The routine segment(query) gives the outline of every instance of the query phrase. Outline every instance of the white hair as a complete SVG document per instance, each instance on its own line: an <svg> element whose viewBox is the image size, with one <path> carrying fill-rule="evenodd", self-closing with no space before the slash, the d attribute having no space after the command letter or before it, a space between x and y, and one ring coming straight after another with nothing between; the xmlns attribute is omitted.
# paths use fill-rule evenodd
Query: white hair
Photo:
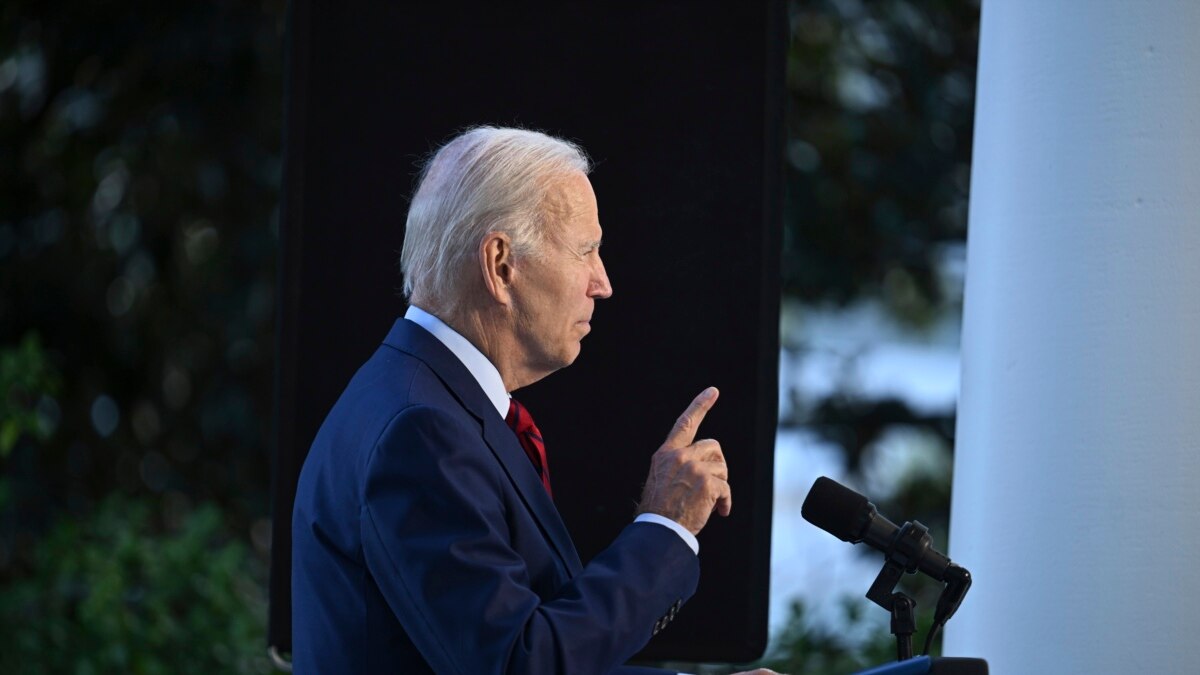
<svg viewBox="0 0 1200 675"><path fill-rule="evenodd" d="M425 308L453 312L464 299L472 270L478 270L478 247L483 237L492 231L508 234L515 256L539 256L548 224L546 197L553 178L573 171L590 172L591 165L584 151L574 143L532 130L478 126L465 131L442 146L425 164L408 211L405 237L400 261L406 298L429 305Z"/></svg>

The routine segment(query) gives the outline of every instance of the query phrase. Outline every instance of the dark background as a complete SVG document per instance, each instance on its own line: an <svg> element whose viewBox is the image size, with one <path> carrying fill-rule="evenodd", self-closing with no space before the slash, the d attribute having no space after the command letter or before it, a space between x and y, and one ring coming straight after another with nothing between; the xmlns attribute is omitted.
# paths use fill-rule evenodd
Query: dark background
<svg viewBox="0 0 1200 675"><path fill-rule="evenodd" d="M285 2L220 0L171 3L9 0L0 7L0 620L0 670L7 672L266 672L266 565L271 543L269 491L278 304L279 215L282 175ZM965 238L978 6L950 0L793 0L787 4L782 275L785 308L837 307L871 299L915 332L958 305L939 279L938 251ZM870 461L879 436L898 427L924 429L952 448L953 410L929 413L900 400L867 398L851 386L814 399L785 379L780 429L811 431L841 449L851 476ZM832 625L798 605L790 623L773 637L770 659L783 672L844 672L890 658L888 636ZM879 507L887 514L921 519L944 542L949 471L900 486ZM620 236L622 221L604 209L611 190L603 184L605 139L618 125L585 132L515 115L503 122L540 125L583 141L601 162L596 179L607 238ZM618 322L619 303L632 302L633 281L616 278L616 297L600 306L590 346ZM381 251L380 298L399 287L394 251ZM430 148L458 125L481 121L467 114L426 132ZM402 205L412 173L359 179L385 181ZM784 333L780 354L805 357L813 347ZM727 47L698 36L671 58ZM846 619L852 627L864 624L861 598L848 598ZM463 45L448 40L437 57L452 60ZM635 111L603 109L596 108L627 125ZM379 340L377 327L363 326L362 340ZM606 256L637 241L606 243ZM692 92L687 104L700 110L707 100ZM686 109L675 131L688 133ZM462 60L468 70L483 57Z"/></svg>
<svg viewBox="0 0 1200 675"><path fill-rule="evenodd" d="M607 546L633 515L650 456L694 394L714 383L724 394L701 433L722 440L737 489L737 508L728 520L716 518L704 532L702 586L670 629L653 639L641 658L745 662L760 657L766 645L773 454L778 391L777 374L785 16L783 3L667 2L636 6L580 5L527 9L311 1L292 6L284 202L279 463L274 542L288 542L295 474L324 415L357 367L374 351L403 307L395 296L395 265L415 163L457 130L476 122L526 125L575 138L593 156L608 270L615 297L599 304L579 362L518 394L536 416L550 448L557 503L585 562ZM287 546L276 548L272 569L271 643L290 650L289 556Z"/></svg>

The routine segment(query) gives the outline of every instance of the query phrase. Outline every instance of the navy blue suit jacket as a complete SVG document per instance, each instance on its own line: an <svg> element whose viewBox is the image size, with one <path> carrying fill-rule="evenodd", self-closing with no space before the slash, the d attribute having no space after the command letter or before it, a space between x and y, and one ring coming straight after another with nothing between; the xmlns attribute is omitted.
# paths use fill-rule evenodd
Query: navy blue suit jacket
<svg viewBox="0 0 1200 675"><path fill-rule="evenodd" d="M631 673L656 671L622 666L695 590L700 575L697 557L676 533L658 524L632 523L586 567L582 565L564 524L516 438L465 366L438 340L418 325L400 318L376 353L357 372L319 430L300 475L293 515L293 663L299 675L398 673Z"/></svg>

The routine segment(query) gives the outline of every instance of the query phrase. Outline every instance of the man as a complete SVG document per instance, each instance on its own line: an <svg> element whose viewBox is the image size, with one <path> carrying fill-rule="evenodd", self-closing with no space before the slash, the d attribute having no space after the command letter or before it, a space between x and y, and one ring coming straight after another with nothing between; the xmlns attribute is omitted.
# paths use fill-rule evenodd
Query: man
<svg viewBox="0 0 1200 675"><path fill-rule="evenodd" d="M718 442L693 438L718 394L710 387L689 404L652 460L637 519L587 566L582 566L552 500L547 459L535 425L509 394L575 361L597 301L613 294L600 254L601 231L586 158L577 146L536 132L482 127L470 130L447 143L428 162L410 207L401 262L410 309L349 384L318 432L300 477L294 511L293 602L293 659L297 673L635 673L649 670L621 666L673 617L698 584L697 535L714 512L727 516L732 505L726 465Z"/></svg>

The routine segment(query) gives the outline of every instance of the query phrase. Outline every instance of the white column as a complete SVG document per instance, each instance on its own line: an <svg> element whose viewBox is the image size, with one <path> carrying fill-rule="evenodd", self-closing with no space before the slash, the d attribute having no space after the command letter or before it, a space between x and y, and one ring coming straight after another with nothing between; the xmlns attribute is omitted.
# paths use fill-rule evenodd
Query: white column
<svg viewBox="0 0 1200 675"><path fill-rule="evenodd" d="M950 538L951 557L972 571L976 583L946 632L947 655L986 657L998 675L1200 673L1200 0L986 0L983 6L963 339L963 367Z"/></svg>

